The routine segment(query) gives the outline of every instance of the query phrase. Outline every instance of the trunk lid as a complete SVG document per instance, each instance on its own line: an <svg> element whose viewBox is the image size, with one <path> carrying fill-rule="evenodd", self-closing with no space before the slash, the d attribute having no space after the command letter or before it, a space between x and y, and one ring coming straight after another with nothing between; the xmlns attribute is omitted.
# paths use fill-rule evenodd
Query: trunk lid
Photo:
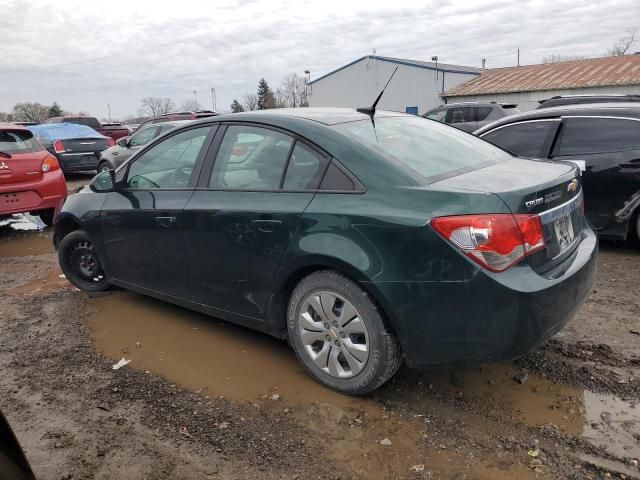
<svg viewBox="0 0 640 480"><path fill-rule="evenodd" d="M42 160L49 154L43 150L38 152L18 154L12 154L10 159L0 156L0 185L16 184L20 183L37 181L41 179L43 174L42 169Z"/></svg>
<svg viewBox="0 0 640 480"><path fill-rule="evenodd" d="M65 153L95 153L103 151L109 147L109 139L105 137L96 137L94 138L83 138L67 139L61 140L65 151Z"/></svg>
<svg viewBox="0 0 640 480"><path fill-rule="evenodd" d="M557 162L526 160L516 158L431 184L440 188L491 193L498 195L514 214L539 214L545 238L545 248L527 257L532 267L539 271L545 271L553 268L571 253L579 242L584 220L582 190L579 170L575 165Z"/></svg>

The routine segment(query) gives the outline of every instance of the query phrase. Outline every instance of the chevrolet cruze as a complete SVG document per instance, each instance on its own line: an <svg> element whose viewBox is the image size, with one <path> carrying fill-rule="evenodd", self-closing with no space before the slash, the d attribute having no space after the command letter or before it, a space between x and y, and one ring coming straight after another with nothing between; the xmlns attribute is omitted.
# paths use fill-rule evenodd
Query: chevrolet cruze
<svg viewBox="0 0 640 480"><path fill-rule="evenodd" d="M419 117L391 112L308 108L223 115L189 123L151 141L117 170L99 173L88 187L68 198L54 228L60 264L69 281L84 291L100 291L116 285L287 339L309 374L322 383L346 394L371 392L392 377L403 361L411 367L477 364L518 358L561 329L579 309L594 282L597 250L596 237L584 218L580 171L574 164L517 159L503 150L460 130Z"/></svg>

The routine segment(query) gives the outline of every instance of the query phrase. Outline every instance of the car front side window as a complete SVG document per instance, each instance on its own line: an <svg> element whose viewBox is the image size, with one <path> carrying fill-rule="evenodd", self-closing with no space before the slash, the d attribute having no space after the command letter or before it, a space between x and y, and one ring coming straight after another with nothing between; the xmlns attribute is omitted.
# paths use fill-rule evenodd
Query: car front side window
<svg viewBox="0 0 640 480"><path fill-rule="evenodd" d="M165 139L140 155L130 166L127 177L126 187L136 189L183 188L188 186L194 166L211 128L209 125L180 132Z"/></svg>

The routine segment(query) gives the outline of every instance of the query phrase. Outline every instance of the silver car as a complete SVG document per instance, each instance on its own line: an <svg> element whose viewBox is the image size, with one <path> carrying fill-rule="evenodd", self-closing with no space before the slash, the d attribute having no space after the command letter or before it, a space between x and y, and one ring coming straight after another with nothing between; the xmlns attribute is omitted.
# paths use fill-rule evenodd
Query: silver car
<svg viewBox="0 0 640 480"><path fill-rule="evenodd" d="M98 171L104 171L114 169L123 163L129 158L141 147L145 145L158 136L178 126L189 122L189 120L182 120L178 121L174 121L150 124L137 131L131 136L120 138L115 145L101 152Z"/></svg>

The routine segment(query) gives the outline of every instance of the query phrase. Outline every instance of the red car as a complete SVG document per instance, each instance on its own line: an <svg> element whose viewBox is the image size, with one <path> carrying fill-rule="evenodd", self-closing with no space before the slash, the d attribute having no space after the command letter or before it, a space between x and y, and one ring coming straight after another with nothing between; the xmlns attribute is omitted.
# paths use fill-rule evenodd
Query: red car
<svg viewBox="0 0 640 480"><path fill-rule="evenodd" d="M67 189L64 176L56 158L46 150L33 136L32 132L23 127L11 124L0 123L0 217L12 214L29 212L39 216L46 225L52 225L55 215L60 208L67 194Z"/></svg>

